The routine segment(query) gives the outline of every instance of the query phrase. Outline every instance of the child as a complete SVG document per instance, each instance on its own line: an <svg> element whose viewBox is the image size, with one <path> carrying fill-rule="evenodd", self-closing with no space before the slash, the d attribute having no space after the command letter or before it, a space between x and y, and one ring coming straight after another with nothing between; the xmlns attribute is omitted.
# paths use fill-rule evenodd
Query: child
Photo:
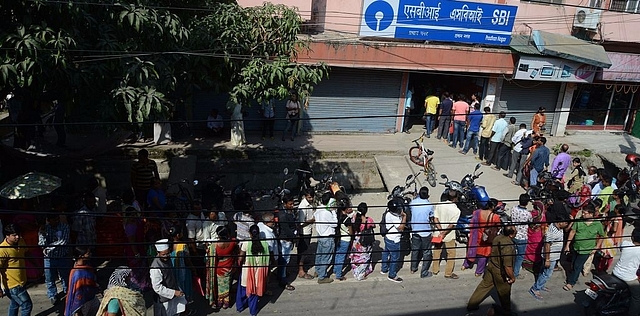
<svg viewBox="0 0 640 316"><path fill-rule="evenodd" d="M588 173L586 183L592 187L590 188L594 188L594 187L599 181L597 172L597 168L594 166L590 166L588 169Z"/></svg>
<svg viewBox="0 0 640 316"><path fill-rule="evenodd" d="M580 158L575 157L572 162L574 168L569 176L569 180L567 183L568 190L572 194L576 192L581 188L584 183L583 179L587 175L582 168Z"/></svg>

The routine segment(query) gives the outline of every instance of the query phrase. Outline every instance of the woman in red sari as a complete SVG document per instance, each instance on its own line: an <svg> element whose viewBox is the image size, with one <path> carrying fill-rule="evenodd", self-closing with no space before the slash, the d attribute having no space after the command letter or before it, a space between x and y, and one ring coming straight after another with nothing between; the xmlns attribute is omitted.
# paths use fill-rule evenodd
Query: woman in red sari
<svg viewBox="0 0 640 316"><path fill-rule="evenodd" d="M220 226L217 230L219 241L211 244L209 247L209 255L207 258L207 291L206 295L210 305L216 308L226 309L230 307L230 294L231 278L234 266L237 261L236 258L237 250L236 252L237 243L234 238L230 238L229 230L224 226Z"/></svg>

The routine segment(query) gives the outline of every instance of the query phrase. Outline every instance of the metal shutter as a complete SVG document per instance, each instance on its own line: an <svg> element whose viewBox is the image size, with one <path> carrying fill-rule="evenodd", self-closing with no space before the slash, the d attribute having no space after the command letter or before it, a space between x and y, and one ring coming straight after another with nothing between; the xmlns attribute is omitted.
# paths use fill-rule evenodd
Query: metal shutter
<svg viewBox="0 0 640 316"><path fill-rule="evenodd" d="M551 132L554 119L554 113L561 85L561 83L530 81L515 80L507 81L503 81L502 90L500 98L500 107L494 108L494 112L504 111L507 112L507 118L512 117L516 117L516 126L524 122L529 130L533 116L540 106L546 107L546 126L547 134Z"/></svg>
<svg viewBox="0 0 640 316"><path fill-rule="evenodd" d="M401 87L402 73L394 71L382 71L332 67L328 77L316 86L311 97L307 114L310 120L304 122L304 130L312 132L357 132L380 133L391 133L395 132L396 115ZM366 116L368 115L384 115L389 117L375 118L333 119L322 120L313 118Z"/></svg>

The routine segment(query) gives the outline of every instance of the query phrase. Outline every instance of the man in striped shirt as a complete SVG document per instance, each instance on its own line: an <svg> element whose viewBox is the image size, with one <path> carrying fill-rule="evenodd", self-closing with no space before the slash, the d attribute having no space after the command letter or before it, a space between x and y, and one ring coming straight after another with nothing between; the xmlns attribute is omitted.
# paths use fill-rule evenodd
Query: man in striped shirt
<svg viewBox="0 0 640 316"><path fill-rule="evenodd" d="M153 183L153 179L159 179L158 169L155 161L149 159L149 152L145 149L141 149L138 153L138 161L133 163L131 170L131 184L136 196L137 201L143 204L143 209L146 199L147 201L147 195Z"/></svg>
<svg viewBox="0 0 640 316"><path fill-rule="evenodd" d="M45 256L44 262L45 274L45 278L47 289L47 295L53 305L55 305L57 292L56 281L60 277L63 294L67 292L68 280L70 269L72 264L69 256L69 252L67 246L69 243L70 233L70 229L68 225L60 222L60 217L56 214L52 214L47 217L48 224L44 225L39 232L39 240L38 244L44 248L43 252Z"/></svg>

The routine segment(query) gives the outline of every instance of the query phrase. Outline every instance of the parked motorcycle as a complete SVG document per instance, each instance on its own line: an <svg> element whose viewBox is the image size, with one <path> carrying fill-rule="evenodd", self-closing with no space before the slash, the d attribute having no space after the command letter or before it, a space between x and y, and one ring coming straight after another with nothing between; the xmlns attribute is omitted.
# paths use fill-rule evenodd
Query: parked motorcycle
<svg viewBox="0 0 640 316"><path fill-rule="evenodd" d="M532 200L539 200L544 203L553 199L554 193L559 190L564 188L564 184L560 180L552 175L559 172L560 163L556 169L552 172L548 171L539 172L537 180L537 184L529 186L527 193Z"/></svg>
<svg viewBox="0 0 640 316"><path fill-rule="evenodd" d="M224 193L224 189L220 183L221 179L225 177L224 175L214 175L202 181L196 183L196 187L199 187L202 201L203 208L209 209L212 205L218 210L223 210L225 194Z"/></svg>
<svg viewBox="0 0 640 316"><path fill-rule="evenodd" d="M291 194L291 191L286 187L288 182L289 182L294 178L290 176L289 177L289 172L288 168L284 168L283 171L283 181L281 186L277 186L273 191L271 195L272 200L277 200L277 208L278 210L282 208L283 201L282 203L282 201L284 197ZM294 202L297 206L297 201L294 200Z"/></svg>
<svg viewBox="0 0 640 316"><path fill-rule="evenodd" d="M483 207L490 198L484 186L475 185L475 181L484 172L476 173L480 168L480 164L477 164L473 172L464 176L460 182L448 179L447 174L441 174L441 178L445 180L444 185L445 189L441 195L441 201L447 201L450 190L458 192L458 200L457 205L461 213L456 225L456 240L460 243L467 244L470 231L469 226L475 210Z"/></svg>
<svg viewBox="0 0 640 316"><path fill-rule="evenodd" d="M583 305L585 309L585 314L589 316L604 315L626 315L628 310L630 295L629 288L627 283L613 275L607 274L595 275L591 281L584 283L589 287L584 291L588 297L587 301L583 301Z"/></svg>
<svg viewBox="0 0 640 316"><path fill-rule="evenodd" d="M397 185L393 188L391 192L386 199L391 200L396 197L403 199L405 202L405 204L409 204L417 195L418 190L417 185L417 181L418 177L421 173L420 171L415 174L408 175L403 186Z"/></svg>
<svg viewBox="0 0 640 316"><path fill-rule="evenodd" d="M325 174L317 183L314 187L315 191L316 198L319 199L325 192L330 191L330 187L334 180L335 173L340 170L340 166L335 166L332 170L330 174ZM344 187L341 184L340 188L342 192L347 193Z"/></svg>

